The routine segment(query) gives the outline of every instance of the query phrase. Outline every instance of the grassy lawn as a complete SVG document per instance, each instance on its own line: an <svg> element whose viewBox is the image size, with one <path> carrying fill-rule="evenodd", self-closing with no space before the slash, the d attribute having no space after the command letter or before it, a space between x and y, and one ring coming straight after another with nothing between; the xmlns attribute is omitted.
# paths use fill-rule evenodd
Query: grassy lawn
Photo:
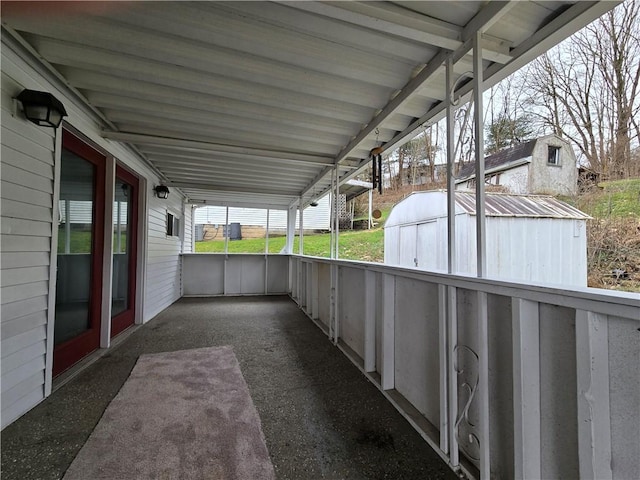
<svg viewBox="0 0 640 480"><path fill-rule="evenodd" d="M370 230L340 232L340 248L339 257L345 259L378 262L383 262L383 232L382 227ZM324 257L330 257L330 234L304 235L304 255ZM265 238L228 241L228 253L265 253ZM197 253L224 253L224 241L215 240L195 243ZM279 253L285 245L285 237L275 237L269 239L269 253ZM299 240L297 236L294 241L294 253L299 252Z"/></svg>
<svg viewBox="0 0 640 480"><path fill-rule="evenodd" d="M627 179L600 183L598 191L581 196L577 200L577 207L584 211L595 218L619 217L620 218L633 218L640 219L640 179Z"/></svg>

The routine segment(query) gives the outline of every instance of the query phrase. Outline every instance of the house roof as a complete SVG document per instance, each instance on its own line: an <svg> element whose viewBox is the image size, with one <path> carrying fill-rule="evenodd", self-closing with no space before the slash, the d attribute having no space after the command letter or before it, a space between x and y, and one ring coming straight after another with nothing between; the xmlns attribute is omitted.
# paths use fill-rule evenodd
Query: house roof
<svg viewBox="0 0 640 480"><path fill-rule="evenodd" d="M532 155L535 145L539 139L535 139L527 142L521 143L507 149L502 150L485 158L485 172L489 173L493 172L506 170L527 163ZM458 174L457 183L465 181L471 178L475 177L475 162L464 164Z"/></svg>
<svg viewBox="0 0 640 480"><path fill-rule="evenodd" d="M342 184L368 165L368 151L382 145L387 153L415 135L425 124L443 117L446 105L445 60L452 58L456 97L469 98L473 85L467 74L473 65L470 47L477 31L482 34L483 84L487 89L616 5L606 1L526 1L454 2L428 1L404 2L63 2L2 2L2 51L12 63L19 52L74 102L66 105L72 125L89 112L99 121L102 138L129 144L171 186L181 189L192 201L206 200L250 206L287 207L302 197L305 202L329 189L335 168ZM7 95L16 96L22 88L39 88L39 80L25 75Z"/></svg>

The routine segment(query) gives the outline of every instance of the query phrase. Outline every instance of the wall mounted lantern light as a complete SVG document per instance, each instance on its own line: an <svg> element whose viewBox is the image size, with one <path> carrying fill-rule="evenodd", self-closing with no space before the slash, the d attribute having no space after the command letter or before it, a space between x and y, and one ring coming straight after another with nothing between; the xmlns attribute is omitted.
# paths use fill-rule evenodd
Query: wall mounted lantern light
<svg viewBox="0 0 640 480"><path fill-rule="evenodd" d="M165 185L159 185L153 188L157 197L161 199L167 199L170 192L168 187Z"/></svg>
<svg viewBox="0 0 640 480"><path fill-rule="evenodd" d="M41 126L57 128L61 124L63 117L68 115L62 103L50 93L25 89L15 98L22 103L23 108L26 118L37 125Z"/></svg>

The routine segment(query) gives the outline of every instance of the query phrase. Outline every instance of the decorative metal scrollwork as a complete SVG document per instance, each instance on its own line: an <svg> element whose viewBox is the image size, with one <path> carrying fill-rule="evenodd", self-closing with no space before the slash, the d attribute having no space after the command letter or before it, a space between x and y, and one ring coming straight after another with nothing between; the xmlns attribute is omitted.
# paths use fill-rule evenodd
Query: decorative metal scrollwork
<svg viewBox="0 0 640 480"><path fill-rule="evenodd" d="M475 372L468 372L472 374L472 379L464 379L460 387L461 392L466 392L467 397L462 407L462 410L458 412L454 428L455 433L459 448L472 460L479 461L480 459L479 451L480 447L480 441L475 431L477 427L477 422L472 421L470 414L470 408L478 390L479 378L478 370L479 358L478 354L468 346L464 345L456 345L454 349L454 362L453 366L457 375L460 376L467 371L460 365L461 363L458 358L460 352L467 352L476 365ZM462 440L461 430L465 430L466 439ZM477 452L472 451L470 447L475 445Z"/></svg>

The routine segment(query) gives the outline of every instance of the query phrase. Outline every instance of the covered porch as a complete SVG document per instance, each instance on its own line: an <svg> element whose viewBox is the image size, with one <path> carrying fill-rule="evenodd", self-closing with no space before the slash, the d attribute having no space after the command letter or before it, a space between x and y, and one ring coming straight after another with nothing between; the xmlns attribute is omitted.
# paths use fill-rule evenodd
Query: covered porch
<svg viewBox="0 0 640 480"><path fill-rule="evenodd" d="M383 474L393 478L445 476L442 466L472 478L631 478L639 471L638 359L639 296L591 289L525 284L486 276L484 182L477 183L476 277L461 275L454 261L454 114L459 103L475 99L475 159L484 159L482 92L613 7L615 1L541 2L536 1L428 2L100 2L38 3L2 2L2 402L3 462L17 477L50 464L52 477L62 473L141 352L233 343L261 416L277 472L283 478L375 478ZM337 199L343 184L377 162L429 124L447 118L448 203L447 271L432 272L338 259L339 227L335 212L331 259L303 256L304 209L328 191ZM287 244L281 255L193 255L193 210L200 204L287 211ZM51 93L67 109L60 128L46 128L26 116L26 104L18 100L24 90ZM46 452L26 458L42 438L62 443L51 463ZM97 392L76 429L67 415L82 407L85 391ZM298 429L278 430L288 418L324 441L311 440ZM371 406L361 429L352 409ZM97 353L105 356L82 371L84 357ZM300 256L293 251L296 217L300 231ZM292 360L273 375L271 360ZM76 378L54 392L61 379L82 370ZM485 178L483 161L476 161L476 178ZM118 333L138 328L119 345ZM56 430L68 431L70 437L56 438ZM242 343L242 333L258 344Z"/></svg>
<svg viewBox="0 0 640 480"><path fill-rule="evenodd" d="M146 325L127 336L121 343L58 389L44 402L2 432L2 477L7 480L60 478L85 442L111 400L118 392L141 354L226 345L232 345L260 417L271 459L278 479L323 478L453 479L457 478L383 396L326 338L288 296L183 298Z"/></svg>

